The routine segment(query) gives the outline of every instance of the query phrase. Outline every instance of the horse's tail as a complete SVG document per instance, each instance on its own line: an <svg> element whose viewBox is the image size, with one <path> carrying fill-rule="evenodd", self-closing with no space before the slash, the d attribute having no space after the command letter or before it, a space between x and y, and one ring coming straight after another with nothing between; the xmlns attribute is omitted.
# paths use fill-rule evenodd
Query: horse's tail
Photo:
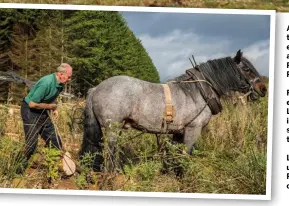
<svg viewBox="0 0 289 206"><path fill-rule="evenodd" d="M84 122L84 127L83 140L81 149L80 153L80 157L83 158L85 154L90 154L94 156L93 167L94 170L99 171L101 170L102 162L103 164L102 150L103 132L102 134L101 126L95 115L93 111L93 104L92 100L93 94L93 89L91 89L86 99L85 115Z"/></svg>

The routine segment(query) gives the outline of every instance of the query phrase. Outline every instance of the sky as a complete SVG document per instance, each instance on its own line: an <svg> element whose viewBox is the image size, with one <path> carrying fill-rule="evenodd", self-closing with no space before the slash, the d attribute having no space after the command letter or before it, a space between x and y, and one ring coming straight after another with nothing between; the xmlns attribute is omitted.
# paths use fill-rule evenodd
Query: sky
<svg viewBox="0 0 289 206"><path fill-rule="evenodd" d="M143 45L147 51L158 71L160 76L160 80L164 81L182 74L192 66L188 58L194 55L195 59L198 64L212 59L225 57L229 56L233 57L240 48L244 56L250 60L261 75L269 76L269 57L270 35L270 15L214 14L173 13L141 12L121 12L126 22L137 38L141 40Z"/></svg>

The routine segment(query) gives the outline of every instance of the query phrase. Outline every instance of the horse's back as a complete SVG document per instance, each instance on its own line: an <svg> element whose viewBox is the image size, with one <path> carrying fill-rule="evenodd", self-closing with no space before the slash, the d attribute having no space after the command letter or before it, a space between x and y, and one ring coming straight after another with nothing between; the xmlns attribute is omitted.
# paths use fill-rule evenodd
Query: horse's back
<svg viewBox="0 0 289 206"><path fill-rule="evenodd" d="M134 92L139 90L142 89L142 88L145 83L145 81L139 80L139 79L127 76L113 76L115 77L111 77L103 81L93 89L96 90L93 92L98 93L99 93L99 95L103 94L111 96L111 95L115 95L119 96L124 95L126 96L132 89Z"/></svg>
<svg viewBox="0 0 289 206"><path fill-rule="evenodd" d="M114 84L118 84L116 85L129 83L140 84L155 84L153 83L139 79L137 78L124 75L120 75L118 76L114 76L106 79L100 83L97 87L103 84L106 84L110 82Z"/></svg>
<svg viewBox="0 0 289 206"><path fill-rule="evenodd" d="M93 109L95 114L99 117L99 121L103 124L106 119L110 119L113 121L123 121L123 119L132 118L138 119L138 115L154 115L147 106L155 105L155 107L160 106L160 101L163 97L162 86L158 84L152 83L135 78L127 76L115 76L105 80L98 85L90 91L91 100L94 108Z"/></svg>

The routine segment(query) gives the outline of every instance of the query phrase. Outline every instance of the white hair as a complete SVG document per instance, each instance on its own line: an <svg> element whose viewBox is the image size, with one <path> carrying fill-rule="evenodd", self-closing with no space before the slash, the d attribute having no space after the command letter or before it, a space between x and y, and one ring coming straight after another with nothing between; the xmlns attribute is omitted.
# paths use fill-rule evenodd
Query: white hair
<svg viewBox="0 0 289 206"><path fill-rule="evenodd" d="M71 67L70 65L66 63L62 63L61 65L57 67L57 72L66 73L68 68L72 68Z"/></svg>

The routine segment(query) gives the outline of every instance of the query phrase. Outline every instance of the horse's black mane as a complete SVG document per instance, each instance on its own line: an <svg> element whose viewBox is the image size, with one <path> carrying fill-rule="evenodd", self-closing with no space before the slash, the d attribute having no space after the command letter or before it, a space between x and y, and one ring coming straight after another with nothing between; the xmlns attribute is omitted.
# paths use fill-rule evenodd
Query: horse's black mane
<svg viewBox="0 0 289 206"><path fill-rule="evenodd" d="M231 57L226 57L224 58L210 60L197 66L200 71L202 72L206 80L211 83L213 87L219 96L226 94L228 94L232 91L248 92L249 86L244 77L238 69L236 64ZM179 85L183 91L187 94L194 95L189 91L196 87L196 83L185 83L180 81L192 80L194 78L187 73L175 78L174 81L179 82ZM197 68L192 68L187 71L198 69ZM249 63L248 59L246 63Z"/></svg>
<svg viewBox="0 0 289 206"><path fill-rule="evenodd" d="M176 82L178 85L184 92L187 96L191 96L194 100L195 95L193 91L197 88L197 87L196 83L191 83L181 82L183 81L187 81L192 80L192 77L186 73L182 75L173 79L168 80L168 82L173 81L171 82Z"/></svg>

